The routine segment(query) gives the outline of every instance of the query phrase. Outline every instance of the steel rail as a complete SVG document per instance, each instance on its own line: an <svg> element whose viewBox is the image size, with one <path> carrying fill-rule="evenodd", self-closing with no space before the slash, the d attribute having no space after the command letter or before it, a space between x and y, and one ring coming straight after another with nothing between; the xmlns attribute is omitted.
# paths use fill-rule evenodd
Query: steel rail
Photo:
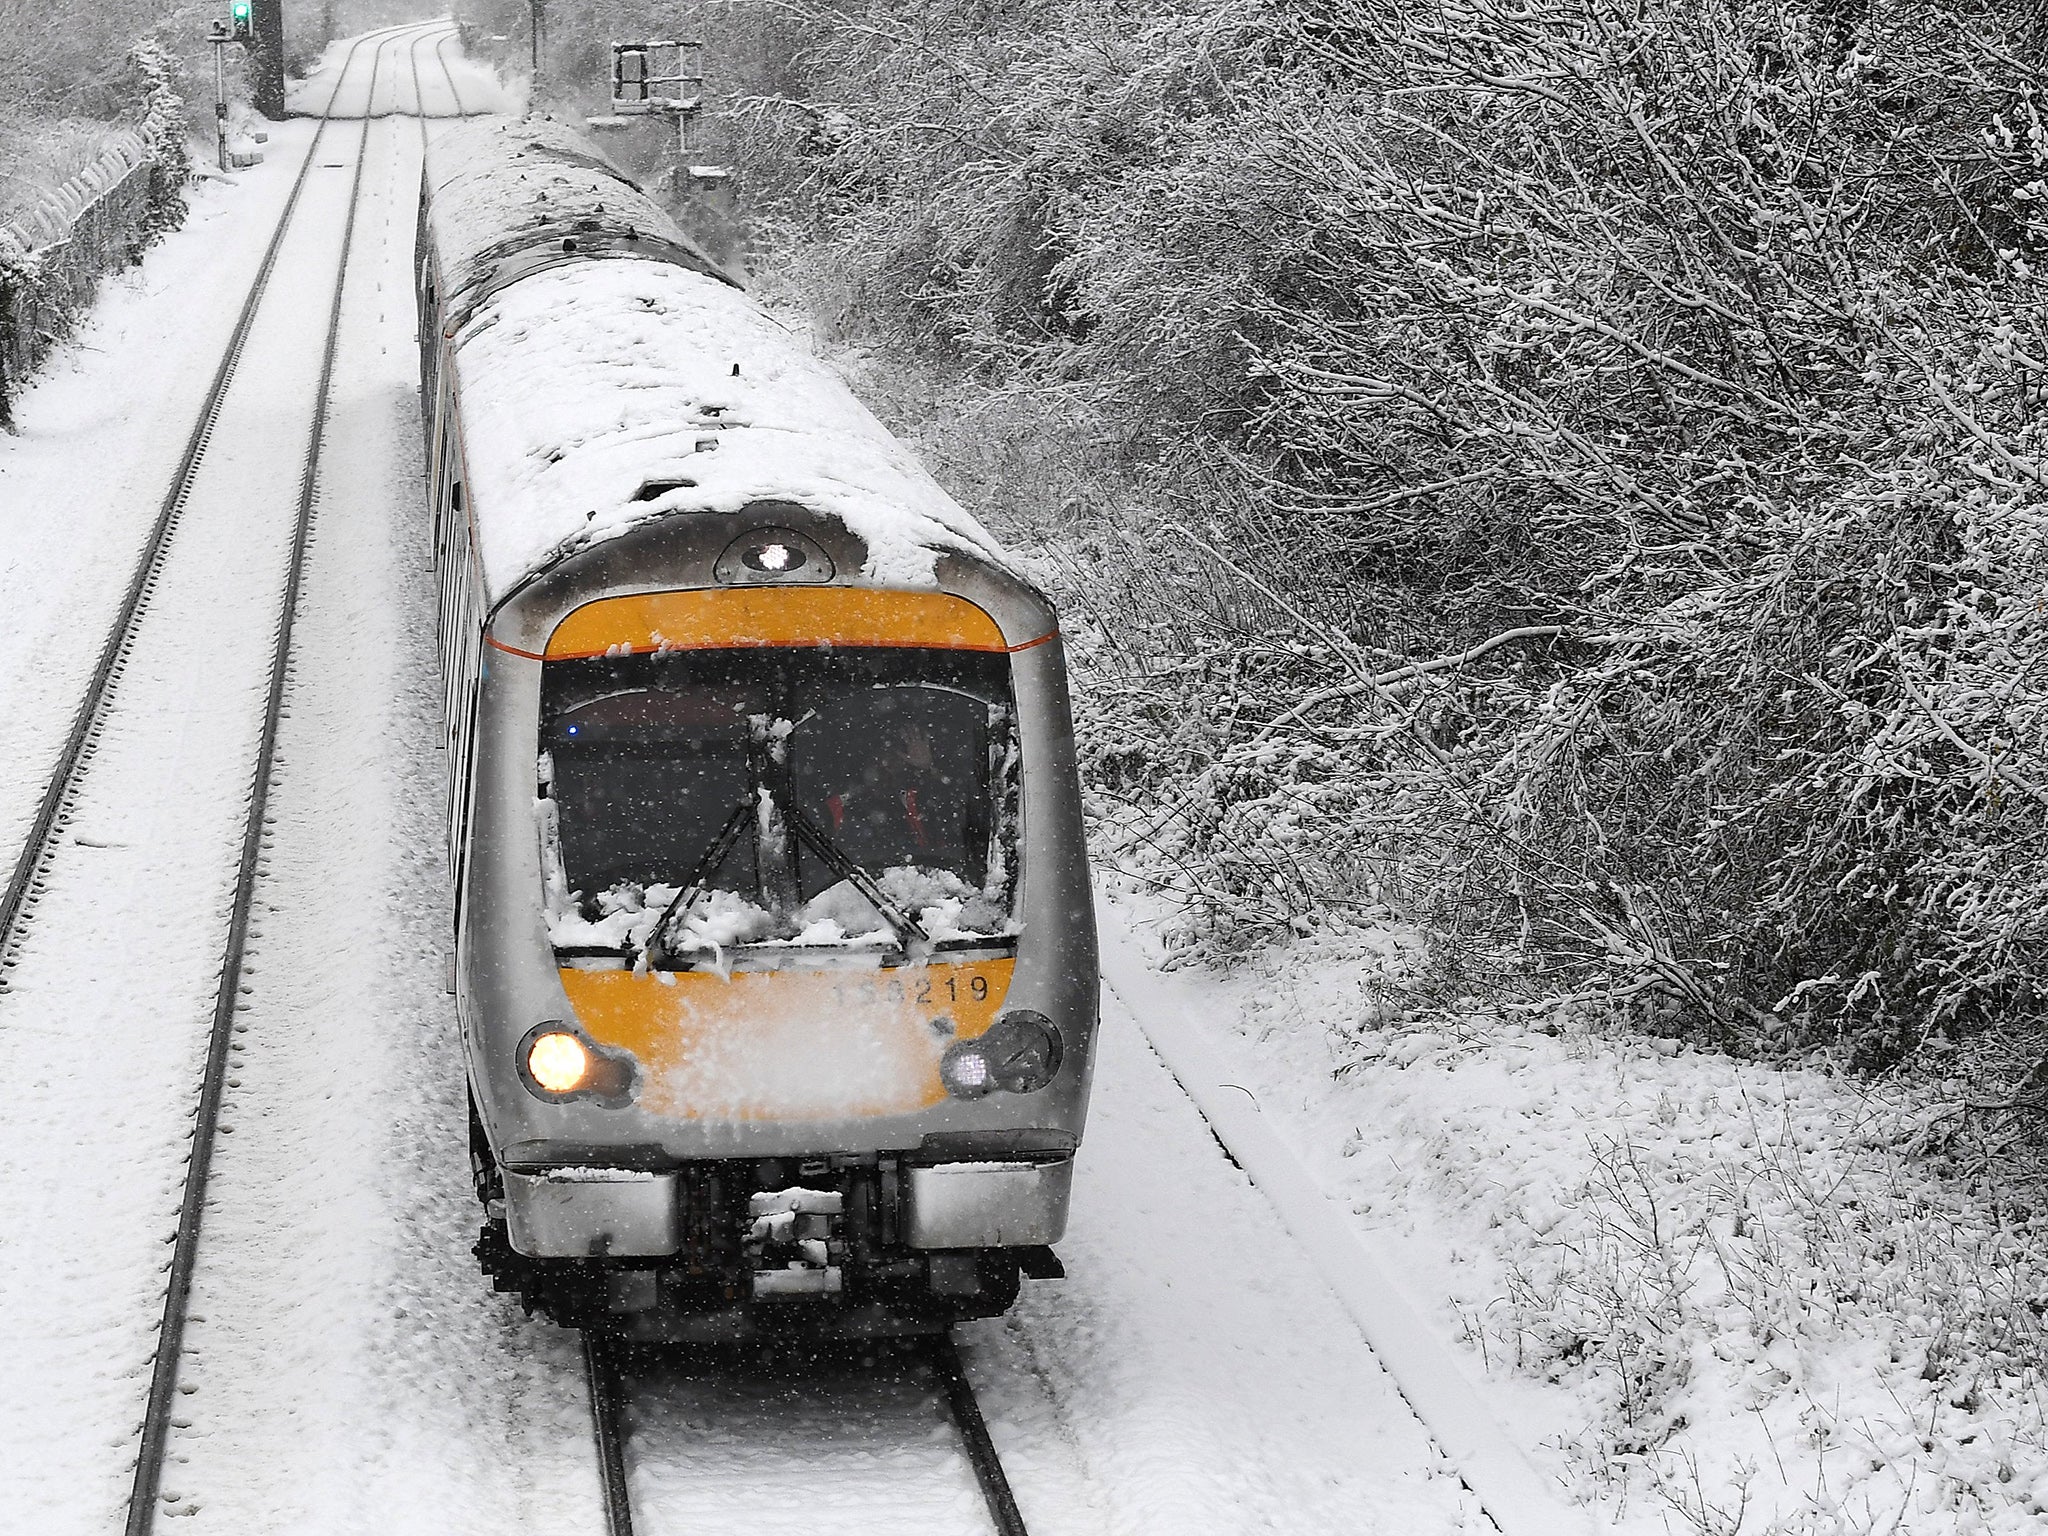
<svg viewBox="0 0 2048 1536"><path fill-rule="evenodd" d="M622 1383L610 1340L596 1331L585 1330L581 1337L608 1536L633 1536L634 1528L625 1462L622 1416Z"/></svg>
<svg viewBox="0 0 2048 1536"><path fill-rule="evenodd" d="M178 1224L127 1515L126 1536L148 1536L154 1525L182 1344L218 1118L223 1095L256 882L262 853L267 806L288 682L292 636L309 545L349 265L366 164L371 119L366 114L362 128L301 479L292 544L272 649L268 695L242 841L235 889L197 1107ZM372 104L386 46L396 38L379 37L371 66L370 98ZM352 46L328 104L329 112L357 52L365 37Z"/></svg>
<svg viewBox="0 0 2048 1536"><path fill-rule="evenodd" d="M356 51L378 34L370 34L352 43L240 312L98 658L0 900L0 992L6 992L6 980L26 919L32 915L57 847L57 835L70 821L71 803L103 730L110 702L138 632L140 617L160 575L171 541L198 474L301 197Z"/></svg>
<svg viewBox="0 0 2048 1536"><path fill-rule="evenodd" d="M949 1416L959 1436L997 1536L1029 1536L951 1332L936 1337L924 1352L941 1387ZM608 1536L633 1536L634 1526L624 1457L623 1384L611 1341L594 1329L582 1333L583 1356Z"/></svg>
<svg viewBox="0 0 2048 1536"><path fill-rule="evenodd" d="M459 35L451 30L438 38L435 44L435 57L449 86L451 99L455 105L454 117L465 118L471 115L463 101L444 50L447 44ZM423 121L426 114L422 111ZM447 114L436 114L443 117Z"/></svg>
<svg viewBox="0 0 2048 1536"><path fill-rule="evenodd" d="M418 118L423 146L425 142L425 111L420 78L418 47L421 38L415 38L408 48L409 68L412 79L415 101L414 117Z"/></svg>
<svg viewBox="0 0 2048 1536"><path fill-rule="evenodd" d="M971 1384L966 1374L954 1339L950 1331L933 1340L928 1356L943 1388L948 1406L998 1536L1029 1536Z"/></svg>
<svg viewBox="0 0 2048 1536"><path fill-rule="evenodd" d="M407 47L409 72L411 76L414 95L414 107L411 114L420 124L423 142L425 134L425 120L428 115L425 107L420 75L419 54L420 46L430 34L423 32L409 39ZM444 32L439 36L444 37L451 34Z"/></svg>
<svg viewBox="0 0 2048 1536"><path fill-rule="evenodd" d="M425 35L413 39L410 49L410 63L415 99L415 116L419 122L423 147L427 142L426 123L430 119L464 118L468 115L444 52L447 43L457 36L456 30L448 28L434 36L434 51L435 59L448 86L455 111L430 113L425 109L419 61L419 45L427 39Z"/></svg>

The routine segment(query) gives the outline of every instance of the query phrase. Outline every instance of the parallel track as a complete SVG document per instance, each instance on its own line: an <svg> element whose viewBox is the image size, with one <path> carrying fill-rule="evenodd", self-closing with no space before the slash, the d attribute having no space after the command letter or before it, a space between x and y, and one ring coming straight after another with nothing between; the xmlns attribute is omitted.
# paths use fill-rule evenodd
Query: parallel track
<svg viewBox="0 0 2048 1536"><path fill-rule="evenodd" d="M439 36L435 43L435 58L448 85L451 99L455 104L456 110L453 114L441 113L427 113L420 93L417 50L413 53L413 64L415 103L421 123L422 137L425 141L425 123L429 118L442 119L450 117L462 118L471 115L463 103L460 90L455 82L452 69L445 52L447 44L457 36L451 31Z"/></svg>
<svg viewBox="0 0 2048 1536"><path fill-rule="evenodd" d="M596 1332L583 1333L583 1351L608 1536L633 1536L634 1526L624 1456L624 1432L621 1413L623 1387L609 1341Z"/></svg>
<svg viewBox="0 0 2048 1536"><path fill-rule="evenodd" d="M923 1353L937 1380L997 1536L1029 1536L951 1333L933 1339ZM583 1334L583 1353L608 1536L634 1536L634 1524L625 1459L624 1382L611 1345L600 1333Z"/></svg>
<svg viewBox="0 0 2048 1536"><path fill-rule="evenodd" d="M460 92L454 81L452 69L448 62L444 51L448 42L454 39L455 34L450 34L436 42L436 56L448 81L452 97L456 103L459 117L469 115L463 104Z"/></svg>
<svg viewBox="0 0 2048 1536"><path fill-rule="evenodd" d="M93 758L107 712L178 525L244 353L247 338L269 289L275 265L332 117L333 105L358 50L376 36L380 51L386 40L373 32L352 44L248 293L103 645L0 899L0 993L5 991L20 937L34 911L84 773Z"/></svg>
<svg viewBox="0 0 2048 1536"><path fill-rule="evenodd" d="M318 492L321 453L340 332L340 322L374 111L365 113L331 300L312 419L308 434L289 561L272 650L267 700L244 826L237 877L198 1100L179 1218L126 1520L126 1536L148 1536L154 1526L198 1243L239 993L277 744L287 690L292 637ZM351 46L288 204L208 401L134 589L135 596L106 652L112 658L124 654L179 505L183 502L254 314L266 290L275 256L306 176L333 115L334 103L362 45L377 38L366 105L372 107L386 46L402 40L402 28L360 39ZM95 680L95 692L80 713L97 721L119 668L113 666ZM69 784L45 800L60 808ZM62 811L53 808L47 825L62 826ZM82 761L65 763L68 776L75 777ZM89 740L91 729L73 734Z"/></svg>

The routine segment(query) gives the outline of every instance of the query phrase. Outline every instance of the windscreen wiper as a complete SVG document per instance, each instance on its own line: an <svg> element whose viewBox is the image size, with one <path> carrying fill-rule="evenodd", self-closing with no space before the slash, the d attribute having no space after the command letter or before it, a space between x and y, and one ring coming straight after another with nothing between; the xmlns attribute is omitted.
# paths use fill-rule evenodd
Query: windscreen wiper
<svg viewBox="0 0 2048 1536"><path fill-rule="evenodd" d="M754 820L754 806L750 800L737 804L714 840L691 873L684 887L664 910L646 942L647 963L650 968L662 966L669 957L666 935L671 923L681 914L686 914L702 894L707 883Z"/></svg>
<svg viewBox="0 0 2048 1536"><path fill-rule="evenodd" d="M928 952L934 941L919 921L911 917L885 895L873 877L838 849L794 804L783 807L785 821L810 848L841 878L849 882L878 912L895 932L899 943L908 958L918 959Z"/></svg>

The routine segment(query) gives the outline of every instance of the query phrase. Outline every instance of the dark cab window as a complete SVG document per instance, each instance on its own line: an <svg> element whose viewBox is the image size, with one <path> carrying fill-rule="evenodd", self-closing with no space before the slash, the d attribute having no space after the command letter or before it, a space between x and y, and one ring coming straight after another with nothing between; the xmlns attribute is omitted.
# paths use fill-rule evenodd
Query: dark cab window
<svg viewBox="0 0 2048 1536"><path fill-rule="evenodd" d="M1016 755L1006 656L948 649L765 649L694 651L549 663L544 674L540 764L550 884L550 921L558 949L632 954L654 942L649 958L689 963L698 950L748 944L955 942L1005 931L1015 859Z"/></svg>

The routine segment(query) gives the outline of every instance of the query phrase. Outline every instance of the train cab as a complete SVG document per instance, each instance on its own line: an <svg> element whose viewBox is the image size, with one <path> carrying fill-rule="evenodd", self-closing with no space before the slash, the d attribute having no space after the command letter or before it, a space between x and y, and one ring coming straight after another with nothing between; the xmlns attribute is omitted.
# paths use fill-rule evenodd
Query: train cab
<svg viewBox="0 0 2048 1536"><path fill-rule="evenodd" d="M556 1320L646 1338L717 1344L790 1329L844 1337L923 1332L1007 1307L1022 1276L1055 1274L1088 1097L1096 1014L1095 938L1070 711L1056 614L1016 566L785 325L759 308L599 156L559 126L534 119L464 125L431 146L423 189L419 302L448 719L457 1003L474 1107L471 1142L485 1217L478 1253L497 1282Z"/></svg>

